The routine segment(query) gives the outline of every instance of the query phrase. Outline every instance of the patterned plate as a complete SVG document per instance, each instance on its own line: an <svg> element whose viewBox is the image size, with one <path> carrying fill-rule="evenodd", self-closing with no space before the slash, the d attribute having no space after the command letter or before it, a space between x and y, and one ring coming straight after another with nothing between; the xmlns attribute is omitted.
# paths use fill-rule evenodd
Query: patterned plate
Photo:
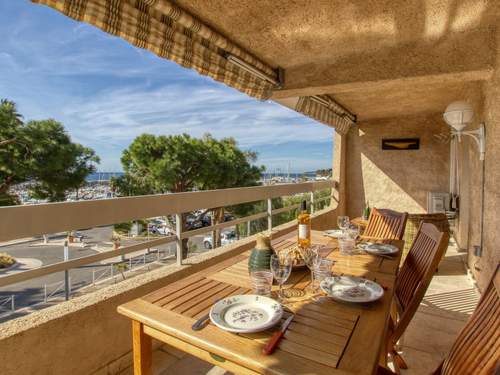
<svg viewBox="0 0 500 375"><path fill-rule="evenodd" d="M323 232L323 235L326 236L334 238L339 238L342 236L343 232L343 231L339 229L334 229L336 230L327 230Z"/></svg>
<svg viewBox="0 0 500 375"><path fill-rule="evenodd" d="M321 289L331 297L336 300L345 302L364 303L375 301L381 298L384 293L383 288L378 284L372 281L363 278L352 276L337 276L333 277L326 277L320 284Z"/></svg>
<svg viewBox="0 0 500 375"><path fill-rule="evenodd" d="M274 300L268 297L256 295L238 295L225 298L213 305L210 311L210 318L213 324L222 329L230 332L239 333L247 333L263 331L278 323L283 315L283 310L280 304Z"/></svg>
<svg viewBox="0 0 500 375"><path fill-rule="evenodd" d="M365 243L362 243L358 245L360 248L369 253L375 254L390 255L397 253L400 250L395 246L388 244L374 243L369 242Z"/></svg>

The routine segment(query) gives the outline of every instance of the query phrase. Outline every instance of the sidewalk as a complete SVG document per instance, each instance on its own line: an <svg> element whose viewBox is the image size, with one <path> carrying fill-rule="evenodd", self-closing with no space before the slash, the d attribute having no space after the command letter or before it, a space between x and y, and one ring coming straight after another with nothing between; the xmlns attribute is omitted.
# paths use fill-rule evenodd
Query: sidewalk
<svg viewBox="0 0 500 375"><path fill-rule="evenodd" d="M27 237L29 238L18 239L4 242L0 242L0 248L9 246L14 245L25 243L34 242L34 241L43 240L43 238L41 237Z"/></svg>
<svg viewBox="0 0 500 375"><path fill-rule="evenodd" d="M43 241L43 236L38 236L34 237L30 237L18 239L13 240L4 242L0 242L0 248L14 245L33 242L38 241ZM61 233L50 234L49 237L49 244L51 240L53 241L57 238L63 236L65 236L65 232L61 232Z"/></svg>

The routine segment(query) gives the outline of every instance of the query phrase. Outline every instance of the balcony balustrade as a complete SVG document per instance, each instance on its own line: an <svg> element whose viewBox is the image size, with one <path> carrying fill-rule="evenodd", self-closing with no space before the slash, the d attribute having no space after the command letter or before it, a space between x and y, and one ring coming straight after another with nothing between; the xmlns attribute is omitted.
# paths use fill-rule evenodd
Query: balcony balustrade
<svg viewBox="0 0 500 375"><path fill-rule="evenodd" d="M226 228L251 221L267 218L267 230L271 231L273 227L273 216L299 208L297 204L276 209L272 209L272 198L308 193L313 213L316 204L331 199L333 194L314 200L314 191L335 188L336 183L331 180L325 181L215 190L144 196L73 202L54 203L0 208L0 242L50 233L56 233L94 227L159 216L175 215L176 229L175 235L171 235L97 254L47 265L27 271L0 277L0 287L63 271L66 271L93 263L174 242L176 243L176 264L181 265L183 260L182 241L193 236ZM188 231L183 231L181 214L200 209L210 209L259 201L267 201L267 211Z"/></svg>

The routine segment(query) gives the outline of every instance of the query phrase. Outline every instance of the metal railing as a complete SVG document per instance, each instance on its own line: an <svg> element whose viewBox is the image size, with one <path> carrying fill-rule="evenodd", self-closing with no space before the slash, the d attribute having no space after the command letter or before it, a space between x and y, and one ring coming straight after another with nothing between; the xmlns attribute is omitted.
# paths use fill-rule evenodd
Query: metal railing
<svg viewBox="0 0 500 375"><path fill-rule="evenodd" d="M62 293L66 293L71 296L71 278L69 278L69 282L67 286L69 291L65 291L66 285L65 281L58 282L49 284L44 284L44 302L46 303L52 298ZM53 290L51 292L50 288L51 290L53 286Z"/></svg>
<svg viewBox="0 0 500 375"><path fill-rule="evenodd" d="M15 295L11 295L11 296L0 298L0 313L8 311L9 312L14 312L15 310Z"/></svg>
<svg viewBox="0 0 500 375"><path fill-rule="evenodd" d="M23 206L0 207L0 241L4 241L52 233L102 226L156 216L175 215L176 221L176 234L139 243L100 253L43 266L39 268L0 277L0 287L9 285L58 272L65 271L119 256L175 242L177 263L182 265L183 255L183 240L202 233L206 233L255 220L267 218L267 230L273 230L273 216L285 212L297 209L296 204L276 209L272 209L272 199L306 193L310 194L309 199L313 206L319 202L334 198L335 180L324 181L216 190L145 196L117 198L91 201L65 202ZM184 231L182 227L182 214L199 209L210 209L258 201L267 201L267 211L193 230ZM314 191L332 189L329 196L314 200Z"/></svg>
<svg viewBox="0 0 500 375"><path fill-rule="evenodd" d="M124 273L138 270L138 268L144 268L144 266L147 266L152 263L160 263L166 259L172 258L172 254L166 254L162 256L161 254L166 252L159 249L152 249L145 254L134 257L128 259L118 263L114 263L107 265L102 269L96 270L92 270L92 278L91 285L94 286L101 282L115 278L115 277L119 271L115 269L121 265L125 265L127 268L123 271ZM147 255L154 255L153 260L147 260Z"/></svg>
<svg viewBox="0 0 500 375"><path fill-rule="evenodd" d="M103 269L97 270L93 270L92 273L92 282L91 284L95 286L100 280L102 280L113 277L114 271L113 272L114 265L112 264L108 266L107 266Z"/></svg>

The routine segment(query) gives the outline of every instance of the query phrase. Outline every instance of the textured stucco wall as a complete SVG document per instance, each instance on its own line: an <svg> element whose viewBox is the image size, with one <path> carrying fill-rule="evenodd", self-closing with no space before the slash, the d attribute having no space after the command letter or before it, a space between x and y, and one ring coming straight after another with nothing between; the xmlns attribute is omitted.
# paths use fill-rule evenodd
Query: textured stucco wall
<svg viewBox="0 0 500 375"><path fill-rule="evenodd" d="M463 97L473 105L475 113L474 122L467 129L476 129L481 122L485 122L486 134L486 158L484 167L485 173L483 247L483 255L477 258L474 254L474 247L481 244L480 226L481 216L481 171L483 166L479 160L478 147L472 139L464 137L462 142L459 146L461 151L460 182L461 187L460 196L460 216L456 236L460 248L468 251L468 264L480 290L484 290L497 266L500 261L500 247L498 243L498 229L500 225L500 193L499 189L500 179L500 134L500 54L497 49L497 65L492 79L484 82L481 93L465 92ZM500 32L491 32L492 39L498 39Z"/></svg>
<svg viewBox="0 0 500 375"><path fill-rule="evenodd" d="M472 252L472 247L480 242L478 221L480 217L480 193L471 194L471 214L475 215L475 218L471 217L469 231L473 237L469 243L469 266L473 273L480 289L484 289L500 261L500 245L498 241L498 231L500 227L500 109L500 52L497 48L497 66L493 79L484 83L484 107L481 120L485 120L486 134L485 185L484 200L484 220L483 251L482 258L475 257ZM471 175L471 181L479 178L480 165L476 156ZM470 155L477 155L476 146L471 143ZM500 40L500 31L497 31L497 40Z"/></svg>
<svg viewBox="0 0 500 375"><path fill-rule="evenodd" d="M347 141L347 214L352 217L361 215L364 204L367 199L371 206L387 208L414 213L426 211L428 191L448 191L449 177L449 146L437 140L434 135L442 132L449 131L440 114L435 114L385 119L361 122L349 133ZM420 149L405 151L385 151L381 149L381 142L383 138L408 138L416 137L420 138Z"/></svg>

